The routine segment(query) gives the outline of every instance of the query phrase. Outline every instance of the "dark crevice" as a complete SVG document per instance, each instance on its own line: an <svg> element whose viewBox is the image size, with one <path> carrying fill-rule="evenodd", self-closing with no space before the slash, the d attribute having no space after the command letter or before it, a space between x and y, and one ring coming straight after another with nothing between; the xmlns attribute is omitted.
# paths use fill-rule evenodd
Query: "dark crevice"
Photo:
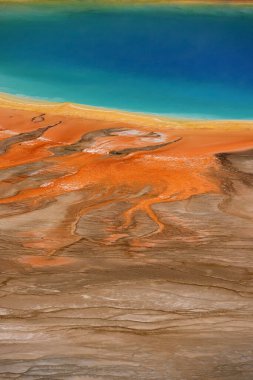
<svg viewBox="0 0 253 380"><path fill-rule="evenodd" d="M130 154L132 153L146 151L151 151L156 150L169 145L177 142L181 140L182 138L180 137L176 139L165 143L155 145L151 145L142 147L128 148L117 151L114 150L109 152L109 155L121 156L125 156Z"/></svg>
<svg viewBox="0 0 253 380"><path fill-rule="evenodd" d="M54 153L55 156L62 156L77 152L80 152L86 148L90 147L92 144L96 139L101 137L116 136L118 132L122 132L126 130L127 129L121 128L107 128L109 129L104 129L92 131L84 134L76 143L69 145L51 148L50 151Z"/></svg>
<svg viewBox="0 0 253 380"><path fill-rule="evenodd" d="M47 114L43 113L39 115L32 118L31 121L35 123L41 122L45 120L45 117L43 117Z"/></svg>
<svg viewBox="0 0 253 380"><path fill-rule="evenodd" d="M21 133L17 135L8 138L2 141L0 141L0 154L4 154L5 153L14 145L18 143L20 143L37 139L43 135L46 131L62 123L62 121L60 121L56 123L45 127L42 127L33 131Z"/></svg>

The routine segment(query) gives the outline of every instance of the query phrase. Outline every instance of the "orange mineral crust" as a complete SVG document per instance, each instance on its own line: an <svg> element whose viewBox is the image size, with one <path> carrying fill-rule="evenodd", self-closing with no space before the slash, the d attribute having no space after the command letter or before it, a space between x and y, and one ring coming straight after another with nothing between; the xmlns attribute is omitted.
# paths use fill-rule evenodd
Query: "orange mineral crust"
<svg viewBox="0 0 253 380"><path fill-rule="evenodd" d="M131 244L150 244L145 239L149 236L160 236L164 233L165 225L153 209L155 205L185 200L194 196L204 194L221 194L224 189L224 170L218 157L219 153L247 150L253 148L253 122L194 121L172 120L143 115L133 115L116 111L100 110L69 105L56 105L16 102L11 98L2 100L0 110L1 120L0 147L1 157L0 164L1 172L0 227L5 234L12 229L22 245L28 249L38 249L47 254L52 254L82 239L82 235L79 230L79 223L81 219L106 208L113 207L117 210L117 223L104 229L98 244L114 245L125 239ZM130 234L139 215L143 215L150 220L152 228L137 238ZM57 263L31 257L31 265L57 265Z"/></svg>
<svg viewBox="0 0 253 380"><path fill-rule="evenodd" d="M70 104L41 103L4 96L0 101L0 309L0 379L45 379L204 380L252 380L253 315L252 248L253 214L253 121L214 121L170 119L149 115L133 114Z"/></svg>

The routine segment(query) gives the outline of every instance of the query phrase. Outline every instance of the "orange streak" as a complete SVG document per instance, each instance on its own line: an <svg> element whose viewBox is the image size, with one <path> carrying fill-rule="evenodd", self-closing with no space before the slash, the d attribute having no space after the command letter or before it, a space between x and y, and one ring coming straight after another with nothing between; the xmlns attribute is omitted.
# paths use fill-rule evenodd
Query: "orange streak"
<svg viewBox="0 0 253 380"><path fill-rule="evenodd" d="M131 117L127 115L119 122L116 116L114 120L96 120L98 111L94 111L94 119L88 119L79 114L75 116L67 116L66 110L47 113L42 106L35 105L35 109L30 105L31 110L15 110L11 108L0 108L2 131L1 137L4 138L4 130L20 133L29 131L55 123L61 120L61 124L49 130L40 139L15 144L1 156L0 168L9 168L34 162L41 162L47 164L46 169L41 169L40 173L33 175L41 180L40 185L23 189L15 195L0 199L0 205L11 205L27 204L31 213L39 209L48 200L58 200L60 196L80 191L88 191L88 195L81 197L76 205L68 204L62 212L62 217L49 226L39 230L43 238L37 239L37 227L31 226L30 234L18 234L24 240L24 246L42 249L50 253L82 238L75 231L76 225L82 216L106 205L123 201L128 203L128 209L122 214L120 231L115 230L103 241L115 245L118 239L129 235L127 234L137 212L144 212L154 223L154 233L162 233L165 227L153 209L153 204L183 200L195 195L221 191L217 174L221 170L220 164L214 155L218 153L253 148L252 122L241 122L241 129L235 128L228 129L228 122L212 122L217 128L211 127L211 122L197 121L195 126L193 121L167 121L167 128L164 121L159 120L156 125L154 117L145 125L138 115L136 124L130 121ZM102 135L89 140L79 152L68 150L66 155L55 156L51 147L66 147L78 141L85 134L99 130L106 130L110 128L119 128L123 131ZM39 123L32 122L32 118L43 112L46 113L44 122ZM125 155L119 156L109 153L115 151L127 151L134 148L136 150ZM149 150L144 148L154 146L162 142L168 145L159 149ZM53 179L43 181L43 176L49 173L53 174ZM169 144L181 137L180 141ZM239 122L234 122L236 127Z"/></svg>
<svg viewBox="0 0 253 380"><path fill-rule="evenodd" d="M75 263L76 260L72 258L64 257L50 257L32 256L25 256L21 258L18 261L24 264L27 264L33 267L43 267L48 266L52 267L56 266L67 265Z"/></svg>

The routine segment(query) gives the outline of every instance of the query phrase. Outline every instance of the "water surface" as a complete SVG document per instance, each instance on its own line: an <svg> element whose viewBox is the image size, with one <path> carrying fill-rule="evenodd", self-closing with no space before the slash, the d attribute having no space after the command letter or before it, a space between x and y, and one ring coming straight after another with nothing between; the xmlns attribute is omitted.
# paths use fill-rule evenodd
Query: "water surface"
<svg viewBox="0 0 253 380"><path fill-rule="evenodd" d="M52 100L69 101L97 106L144 112L192 117L244 119L253 119L253 12L249 9L238 7L171 7L100 8L88 9L71 6L42 7L37 5L16 6L0 5L0 91L16 94Z"/></svg>

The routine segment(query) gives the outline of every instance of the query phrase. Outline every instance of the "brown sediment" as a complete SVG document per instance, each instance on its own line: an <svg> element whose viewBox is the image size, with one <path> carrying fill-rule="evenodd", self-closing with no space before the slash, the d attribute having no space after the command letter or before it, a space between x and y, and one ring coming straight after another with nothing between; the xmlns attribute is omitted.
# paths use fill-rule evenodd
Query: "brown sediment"
<svg viewBox="0 0 253 380"><path fill-rule="evenodd" d="M253 379L253 301L253 262L252 258L253 202L253 122L173 120L158 117L103 110L68 104L42 104L9 97L0 103L0 142L2 149L0 164L0 340L0 379L45 379L200 380L204 379L249 380Z"/></svg>
<svg viewBox="0 0 253 380"><path fill-rule="evenodd" d="M126 207L118 217L119 225L109 232L101 240L101 244L117 244L118 240L131 237L131 230L138 214L143 213L153 222L152 231L142 233L140 237L163 233L166 226L153 209L155 205L185 200L197 195L213 193L218 194L222 193L222 163L217 155L223 152L231 152L253 148L253 136L252 121L205 121L173 120L145 115L133 115L118 111L111 111L68 104L54 104L22 101L10 97L1 99L1 139L0 144L1 156L0 167L8 177L8 170L17 169L14 175L1 181L0 185L4 191L0 200L2 220L6 220L4 230L17 225L15 232L25 247L44 250L48 255L83 238L77 231L79 222L85 215L109 205L116 205L122 201ZM41 165L39 170L29 171L29 167L35 164ZM45 209L48 213L49 221L44 221ZM19 175L19 166L22 174L27 167L27 174ZM13 183L18 190L12 194ZM23 223L28 224L24 232L22 228Z"/></svg>
<svg viewBox="0 0 253 380"><path fill-rule="evenodd" d="M9 148L13 145L20 143L38 139L39 138L48 130L60 124L61 122L60 120L59 122L45 127L39 128L37 130L28 132L24 132L11 137L5 139L0 142L0 154L6 153ZM36 120L36 116L35 118L32 118L32 121Z"/></svg>
<svg viewBox="0 0 253 380"><path fill-rule="evenodd" d="M44 267L51 266L49 267L65 265L69 265L75 262L74 258L56 257L49 257L33 256L29 255L31 256L22 256L18 261L23 264L27 264L32 266L35 267Z"/></svg>

